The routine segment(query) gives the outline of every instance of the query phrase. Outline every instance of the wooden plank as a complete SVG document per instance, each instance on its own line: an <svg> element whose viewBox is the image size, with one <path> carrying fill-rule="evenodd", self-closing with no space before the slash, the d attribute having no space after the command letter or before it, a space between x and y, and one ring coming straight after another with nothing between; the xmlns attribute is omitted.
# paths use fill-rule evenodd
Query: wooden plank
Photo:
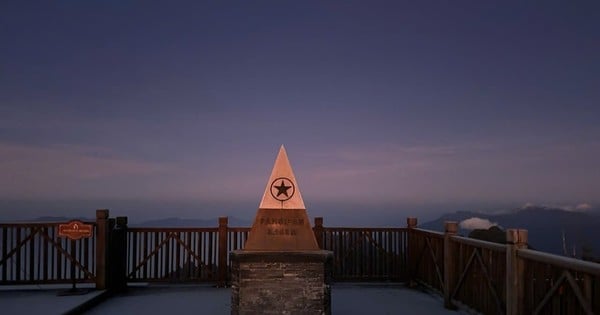
<svg viewBox="0 0 600 315"><path fill-rule="evenodd" d="M214 260L213 260L216 256L213 250L214 250L213 243L213 234L212 232L208 232L208 262L207 264L210 269L211 270L212 270L215 264L214 265Z"/></svg>
<svg viewBox="0 0 600 315"><path fill-rule="evenodd" d="M16 281L20 281L21 279L21 248L23 245L25 241L21 242L21 227L18 227L14 230L16 230L16 241L18 245L17 245L15 253L16 257L15 264L16 275L15 276Z"/></svg>
<svg viewBox="0 0 600 315"><path fill-rule="evenodd" d="M64 223L61 221L59 222L33 222L21 223L17 222L7 223L0 223L0 227L17 228L37 228L53 226L57 226L60 223ZM83 223L90 224L95 224L95 222L93 221L82 221Z"/></svg>
<svg viewBox="0 0 600 315"><path fill-rule="evenodd" d="M335 248L334 253L337 253L336 257L339 267L340 265L339 271L335 271L336 278L343 278L343 276L348 276L350 272L349 269L349 264L345 261L344 257L346 256L346 246L344 246L350 236L348 232L339 232L331 231L332 235L332 240L334 248Z"/></svg>
<svg viewBox="0 0 600 315"><path fill-rule="evenodd" d="M197 278L202 279L204 279L204 274L202 270L202 266L204 261L205 256L204 255L204 241L203 234L205 233L200 232L196 232L196 245L198 249L196 250L198 254L200 257L200 261L198 261L198 273Z"/></svg>
<svg viewBox="0 0 600 315"><path fill-rule="evenodd" d="M83 265L87 268L91 270L93 270L93 268L91 269L89 268L90 264L89 265L90 259L90 243L94 238L85 238L81 240L83 243L82 254L83 252ZM94 274L96 273L94 272L93 272Z"/></svg>
<svg viewBox="0 0 600 315"><path fill-rule="evenodd" d="M53 244L57 251L56 256L56 279L63 279L62 276L62 256L59 252L59 248L55 245L57 244ZM60 244L60 238L58 241L58 244ZM55 237L55 235L52 236Z"/></svg>
<svg viewBox="0 0 600 315"><path fill-rule="evenodd" d="M29 265L29 272L28 276L30 281L34 281L35 261L34 262L35 254L34 248L35 244L35 236L34 236L37 232L37 228L31 228L30 227L29 232L32 236L29 241L29 248L28 259L26 260L26 264Z"/></svg>
<svg viewBox="0 0 600 315"><path fill-rule="evenodd" d="M187 278L191 278L192 277L193 267L192 254L193 250L192 241L192 233L189 231L184 234L187 236L185 236L187 248L189 248L189 250L187 250L187 260L184 264L188 267L187 268L184 273Z"/></svg>
<svg viewBox="0 0 600 315"><path fill-rule="evenodd" d="M576 259L567 257L550 254L529 249L519 249L516 256L530 260L542 262L556 266L562 268L585 273L593 275L600 276L600 264Z"/></svg>
<svg viewBox="0 0 600 315"><path fill-rule="evenodd" d="M60 279L51 279L47 281L34 280L32 281L25 279L19 280L21 281L9 280L1 284L6 285L31 285L52 284L62 284L71 283L70 280ZM87 279L86 280L82 280L79 282L84 283L93 283L94 281Z"/></svg>
<svg viewBox="0 0 600 315"><path fill-rule="evenodd" d="M45 234L44 240L46 243L50 251L49 263L50 265L50 279L48 280L55 279L56 279L56 269L57 269L55 257L57 251L49 240L54 234L54 228L50 228L49 232Z"/></svg>
<svg viewBox="0 0 600 315"><path fill-rule="evenodd" d="M139 231L133 231L128 229L128 236L130 246L132 246L128 250L127 258L128 262L127 270L130 275L130 270L134 271L132 270L137 266L138 262L139 255L138 244L137 240ZM133 273L133 277L139 277L140 275L139 269Z"/></svg>
<svg viewBox="0 0 600 315"><path fill-rule="evenodd" d="M35 261L37 262L36 267L37 265L36 274L36 280L42 280L42 269L45 265L42 259L42 243L41 236L40 236L36 238L36 251L37 257ZM40 234L41 232L43 228L40 228Z"/></svg>
<svg viewBox="0 0 600 315"><path fill-rule="evenodd" d="M238 241L238 237L239 233L237 232L233 232L233 243L235 244L233 248L231 249L236 250L238 249L242 246L239 246Z"/></svg>
<svg viewBox="0 0 600 315"><path fill-rule="evenodd" d="M5 260L5 257L9 256L8 255L8 233L9 227L3 225L2 230L2 255L1 259L0 264L2 267L2 281L4 282L8 280L8 267L7 269L8 264Z"/></svg>
<svg viewBox="0 0 600 315"><path fill-rule="evenodd" d="M165 233L178 232L218 232L218 227L213 228L211 227L204 228L190 227L128 227L128 231L133 233L150 232L167 232Z"/></svg>
<svg viewBox="0 0 600 315"><path fill-rule="evenodd" d="M506 252L506 245L476 239L459 236L456 235L451 237L454 242L466 244L479 248L483 248L499 252Z"/></svg>
<svg viewBox="0 0 600 315"><path fill-rule="evenodd" d="M175 279L179 280L181 276L181 245L178 243L182 241L181 238L181 232L177 232L175 235L175 240L178 242L175 242L175 271Z"/></svg>
<svg viewBox="0 0 600 315"><path fill-rule="evenodd" d="M168 232L167 234L166 232L166 236L163 248L164 256L163 274L166 279L171 280L170 277L171 270L170 265L171 267L170 254L170 243L172 232Z"/></svg>
<svg viewBox="0 0 600 315"><path fill-rule="evenodd" d="M150 275L143 278L146 278L144 279L153 278L158 278L160 277L159 260L159 256L157 252L155 255L154 253L154 259L152 271ZM153 235L154 242L153 242L151 247L156 246L160 243L160 239L159 241L160 236L158 232L145 232L148 233L152 233L149 235ZM148 255L144 255L147 257L145 259L150 256Z"/></svg>

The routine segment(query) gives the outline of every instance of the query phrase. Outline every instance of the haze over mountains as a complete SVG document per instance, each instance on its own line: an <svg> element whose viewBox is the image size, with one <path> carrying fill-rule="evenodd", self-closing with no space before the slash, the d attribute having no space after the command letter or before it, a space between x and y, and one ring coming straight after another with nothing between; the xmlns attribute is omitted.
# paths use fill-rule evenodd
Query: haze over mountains
<svg viewBox="0 0 600 315"><path fill-rule="evenodd" d="M402 210L392 206L372 208L362 205L357 205L353 207L328 205L330 207L316 206L308 209L310 217L323 216L326 226L385 226L392 227L405 226L405 217L410 216L418 216L420 228L442 231L444 221L456 221L460 223L459 233L466 236L474 229L486 229L493 225L498 225L501 229L514 228L521 228L529 230L529 245L535 249L563 255L563 233L565 238L565 244L570 255L575 250L577 256L581 255L583 246L591 249L594 256L600 256L600 209L583 204L578 206L566 207L528 205L503 211L459 211L443 213L437 209L437 214L429 213L425 216L418 210ZM214 211L210 212L197 211L181 212L163 211L164 217L149 217L139 216L134 210L131 216L127 210L111 212L111 216L128 215L130 226L181 227L217 227L219 216L229 216L229 226L251 226L256 211L243 209L222 214ZM94 213L92 209L86 216L80 211L73 216L65 215L21 218L18 220L56 222L64 222L71 219L94 220ZM3 218L2 221L13 221Z"/></svg>
<svg viewBox="0 0 600 315"><path fill-rule="evenodd" d="M589 207L581 207L586 209L566 208L562 209L558 208L531 205L501 213L489 213L466 211L460 211L445 214L435 220L419 225L420 228L442 231L444 221L459 221L459 234L467 236L472 229L486 229L493 225L498 225L501 229L514 228L528 229L529 245L535 249L556 254L563 254L563 234L567 250L571 255L574 249L577 256L581 255L582 247L587 247L591 249L594 255L598 256L600 252L600 210Z"/></svg>

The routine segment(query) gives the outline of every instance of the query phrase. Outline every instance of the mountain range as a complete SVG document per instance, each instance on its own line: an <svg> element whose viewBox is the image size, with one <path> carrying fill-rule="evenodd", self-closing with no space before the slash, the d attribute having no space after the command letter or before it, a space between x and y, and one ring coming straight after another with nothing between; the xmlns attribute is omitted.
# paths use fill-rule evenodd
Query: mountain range
<svg viewBox="0 0 600 315"><path fill-rule="evenodd" d="M170 217L166 218L139 222L130 222L127 226L134 227L217 227L219 224L218 218L204 219L190 219L175 217ZM22 222L66 222L72 220L91 221L95 221L95 219L80 217L49 216L48 216L44 216L29 220L19 221ZM234 217L228 217L228 226L233 227L249 227L252 222Z"/></svg>
<svg viewBox="0 0 600 315"><path fill-rule="evenodd" d="M459 211L445 214L434 220L420 224L419 228L439 231L443 231L444 221L455 221L459 223L459 235L467 236L475 229L487 229L492 226L497 226L502 229L514 228L527 229L528 233L529 246L538 250L561 255L565 254L572 255L575 251L575 256L580 257L584 249L596 257L600 257L600 211L592 209L584 212L539 206L528 206L500 213L489 213L469 211ZM204 219L187 219L176 217L139 222L129 222L131 227L218 227L218 218ZM250 227L253 222L230 216L228 225L234 227ZM74 218L56 217L40 217L29 221L40 222L66 222ZM76 218L80 220L93 221L89 218Z"/></svg>
<svg viewBox="0 0 600 315"><path fill-rule="evenodd" d="M147 221L137 224L129 224L133 227L139 226L150 227L217 227L219 224L218 218L206 219L185 219L177 217L172 217L168 218ZM234 217L228 217L228 226L233 227L247 227L251 226L252 222Z"/></svg>
<svg viewBox="0 0 600 315"><path fill-rule="evenodd" d="M528 206L507 212L494 214L468 211L461 211L445 214L435 220L419 225L419 228L443 231L444 221L454 221L459 222L459 234L466 236L474 229L485 229L495 225L505 230L511 228L528 229L529 246L537 250L563 255L566 250L570 256L575 252L575 256L581 256L582 249L591 250L595 256L600 256L600 211L590 211L582 212L537 206Z"/></svg>

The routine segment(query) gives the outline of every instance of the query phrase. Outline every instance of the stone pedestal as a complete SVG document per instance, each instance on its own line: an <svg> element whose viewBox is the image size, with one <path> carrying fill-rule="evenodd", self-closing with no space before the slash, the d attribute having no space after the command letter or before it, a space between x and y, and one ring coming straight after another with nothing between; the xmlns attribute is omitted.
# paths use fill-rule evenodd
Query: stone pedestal
<svg viewBox="0 0 600 315"><path fill-rule="evenodd" d="M331 280L333 255L331 251L316 250L316 251L235 251L230 253L231 263L232 296L231 314L331 314Z"/></svg>

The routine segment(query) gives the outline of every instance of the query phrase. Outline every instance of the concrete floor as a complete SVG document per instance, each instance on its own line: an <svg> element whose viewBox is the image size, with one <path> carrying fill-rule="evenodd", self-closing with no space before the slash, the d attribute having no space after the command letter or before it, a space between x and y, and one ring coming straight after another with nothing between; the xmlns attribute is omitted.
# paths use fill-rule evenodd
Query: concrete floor
<svg viewBox="0 0 600 315"><path fill-rule="evenodd" d="M131 288L127 294L113 297L92 309L85 314L174 314L180 315L189 314L230 314L230 290L226 288L216 288L205 286L150 286L146 287ZM342 314L346 315L359 314L430 314L434 315L451 314L459 314L456 312L444 309L441 297L416 290L408 289L404 285L372 284L335 284L332 288L332 306L333 314Z"/></svg>

